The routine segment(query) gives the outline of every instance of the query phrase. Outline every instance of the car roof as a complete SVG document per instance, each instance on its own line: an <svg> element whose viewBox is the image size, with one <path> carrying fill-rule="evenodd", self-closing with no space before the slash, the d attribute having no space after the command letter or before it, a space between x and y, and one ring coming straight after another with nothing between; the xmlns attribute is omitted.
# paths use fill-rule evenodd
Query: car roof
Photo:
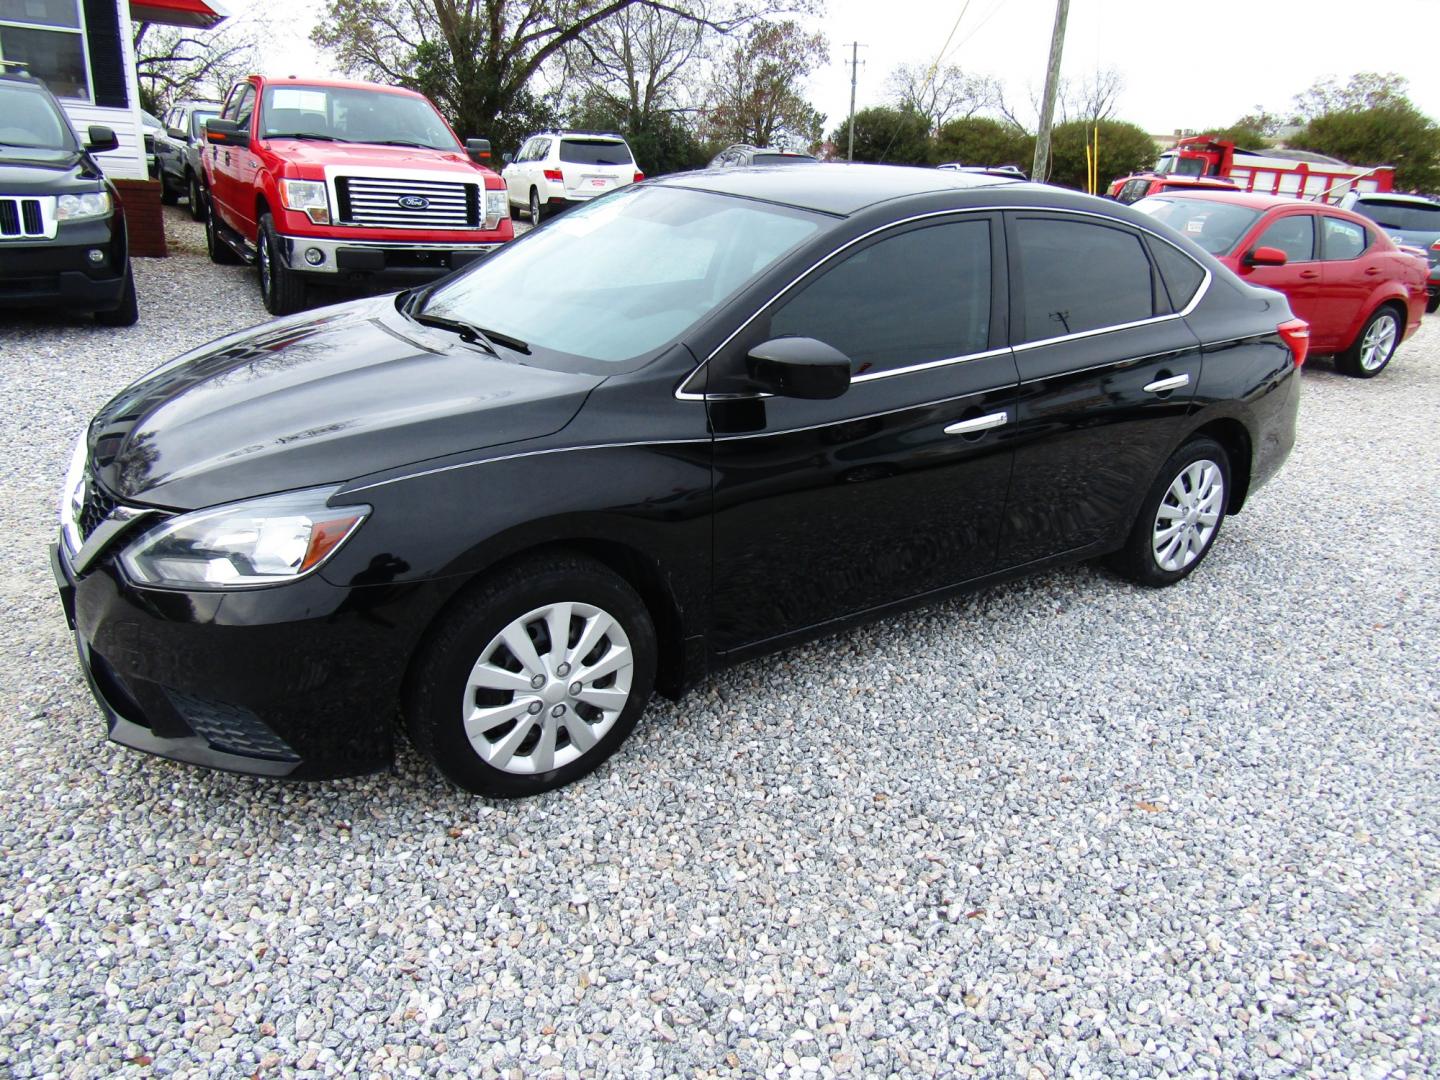
<svg viewBox="0 0 1440 1080"><path fill-rule="evenodd" d="M734 167L678 174L661 178L655 183L768 201L845 217L867 206L892 199L943 191L1021 184L1017 179L907 166L815 162L784 169L757 167Z"/></svg>
<svg viewBox="0 0 1440 1080"><path fill-rule="evenodd" d="M251 78L260 77L267 88L284 86L367 90L425 99L423 95L405 88L383 84L354 80L344 80L290 76L283 77L261 76L251 76Z"/></svg>
<svg viewBox="0 0 1440 1080"><path fill-rule="evenodd" d="M1301 206L1314 209L1334 210L1349 213L1334 205L1308 199L1299 199L1294 197L1217 189L1191 191L1168 191L1151 197L1162 198L1189 199L1227 202L1263 211L1275 208Z"/></svg>
<svg viewBox="0 0 1440 1080"><path fill-rule="evenodd" d="M1363 192L1357 194L1357 201L1381 201L1429 206L1436 206L1435 201L1424 196L1395 192Z"/></svg>

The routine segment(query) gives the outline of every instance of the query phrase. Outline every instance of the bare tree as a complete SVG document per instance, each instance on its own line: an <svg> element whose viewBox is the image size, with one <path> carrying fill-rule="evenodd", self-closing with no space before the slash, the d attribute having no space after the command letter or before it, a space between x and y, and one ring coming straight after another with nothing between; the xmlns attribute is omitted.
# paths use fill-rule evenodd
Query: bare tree
<svg viewBox="0 0 1440 1080"><path fill-rule="evenodd" d="M678 0L677 6L694 12L694 18L682 18L671 12L642 5L628 7L574 42L565 52L565 75L579 86L579 96L613 114L626 117L631 128L644 127L657 113L685 111L693 107L697 86L696 72L712 32L705 21L703 5L697 0Z"/></svg>
<svg viewBox="0 0 1440 1080"><path fill-rule="evenodd" d="M952 119L967 119L995 107L1001 95L998 81L988 76L967 74L958 66L952 65L936 68L921 64L902 64L893 71L886 82L891 97L900 108L910 110L926 120L932 132Z"/></svg>
<svg viewBox="0 0 1440 1080"><path fill-rule="evenodd" d="M260 28L255 22L235 22L213 31L209 31L140 22L133 26L133 42L142 106L158 116L174 102L187 99L219 97L236 80L258 66L257 40Z"/></svg>
<svg viewBox="0 0 1440 1080"><path fill-rule="evenodd" d="M1092 122L1115 118L1125 85L1124 77L1117 68L1105 68L1078 81L1062 78L1059 82L1057 94L1057 124L1082 120ZM1027 84L1024 99L1013 98L1005 86L996 84L991 109L1007 122L1026 131L1034 130L1038 123L1041 91L1033 84Z"/></svg>
<svg viewBox="0 0 1440 1080"><path fill-rule="evenodd" d="M825 117L812 107L803 94L803 79L826 62L828 48L823 34L811 34L794 21L758 22L721 52L714 64L704 120L705 132L714 142L744 142L760 146L797 144L807 146L821 138Z"/></svg>

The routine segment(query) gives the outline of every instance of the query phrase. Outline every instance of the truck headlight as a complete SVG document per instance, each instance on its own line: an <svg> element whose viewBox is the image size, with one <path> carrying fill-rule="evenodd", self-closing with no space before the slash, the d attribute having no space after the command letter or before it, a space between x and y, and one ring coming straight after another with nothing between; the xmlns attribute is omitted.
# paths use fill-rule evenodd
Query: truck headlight
<svg viewBox="0 0 1440 1080"><path fill-rule="evenodd" d="M102 217L110 213L112 208L109 192L102 191L79 194L63 194L57 198L56 221L71 221Z"/></svg>
<svg viewBox="0 0 1440 1080"><path fill-rule="evenodd" d="M509 213L508 194L505 189L485 189L485 229L493 229L498 227L499 222L507 217Z"/></svg>
<svg viewBox="0 0 1440 1080"><path fill-rule="evenodd" d="M325 505L335 488L301 490L175 516L140 536L123 551L120 562L131 579L139 584L188 589L220 589L262 586L295 580L317 569L351 536L372 509L366 505L332 507Z"/></svg>
<svg viewBox="0 0 1440 1080"><path fill-rule="evenodd" d="M312 223L319 224L327 224L331 221L326 184L322 181L283 179L281 183L282 201L287 209L306 213Z"/></svg>

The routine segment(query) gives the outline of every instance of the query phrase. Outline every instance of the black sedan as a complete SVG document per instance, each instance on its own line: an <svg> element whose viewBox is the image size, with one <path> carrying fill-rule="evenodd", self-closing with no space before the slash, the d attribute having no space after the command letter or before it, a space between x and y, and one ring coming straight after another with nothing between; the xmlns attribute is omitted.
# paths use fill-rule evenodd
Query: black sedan
<svg viewBox="0 0 1440 1080"><path fill-rule="evenodd" d="M623 189L544 225L477 266L423 289L304 314L228 337L162 366L120 393L85 430L67 478L54 567L86 673L117 742L169 758L262 775L321 778L372 770L389 762L397 711L417 744L457 785L499 797L537 793L581 777L614 751L636 724L654 687L676 697L719 666L935 597L1039 568L1099 556L1144 585L1171 585L1196 569L1231 514L1282 465L1293 443L1306 331L1279 294L1250 287L1178 234L1116 203L1004 179L926 169L822 165L688 174Z"/></svg>

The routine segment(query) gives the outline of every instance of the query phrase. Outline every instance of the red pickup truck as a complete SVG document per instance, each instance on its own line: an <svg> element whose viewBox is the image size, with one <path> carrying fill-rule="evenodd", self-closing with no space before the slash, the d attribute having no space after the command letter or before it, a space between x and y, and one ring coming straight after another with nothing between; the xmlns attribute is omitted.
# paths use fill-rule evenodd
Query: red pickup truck
<svg viewBox="0 0 1440 1080"><path fill-rule="evenodd" d="M426 97L408 90L365 83L251 76L232 87L218 119L207 121L202 165L210 210L206 222L207 250L215 263L256 263L265 309L278 316L305 308L310 283L346 284L372 281L402 285L436 278L481 257L514 237L505 186L499 175L482 164L491 151L485 139L460 140Z"/></svg>

